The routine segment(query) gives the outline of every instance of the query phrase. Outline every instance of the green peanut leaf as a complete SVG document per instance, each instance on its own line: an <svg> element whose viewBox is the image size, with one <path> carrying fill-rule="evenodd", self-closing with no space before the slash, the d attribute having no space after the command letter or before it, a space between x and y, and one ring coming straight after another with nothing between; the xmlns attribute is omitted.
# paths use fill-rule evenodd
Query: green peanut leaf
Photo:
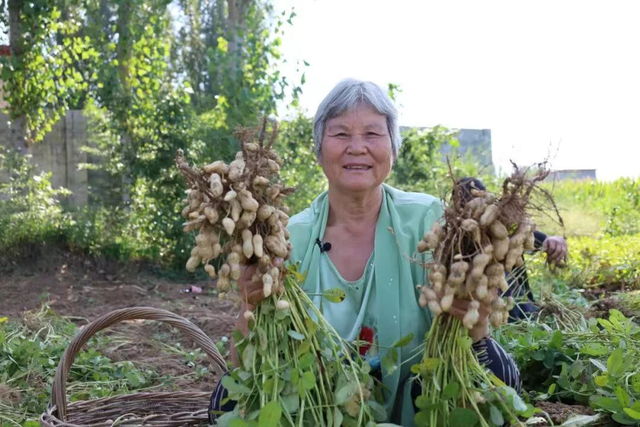
<svg viewBox="0 0 640 427"><path fill-rule="evenodd" d="M279 425L282 413L282 409L279 402L275 401L271 401L260 410L260 414L258 420L258 427L276 427Z"/></svg>
<svg viewBox="0 0 640 427"><path fill-rule="evenodd" d="M305 339L305 336L302 334L298 332L293 330L290 330L287 332L290 337L296 340L301 341Z"/></svg>
<svg viewBox="0 0 640 427"><path fill-rule="evenodd" d="M406 346L411 343L414 337L414 333L410 333L397 341L392 345L392 347L397 348L401 348Z"/></svg>
<svg viewBox="0 0 640 427"><path fill-rule="evenodd" d="M478 416L473 410L465 408L456 408L451 411L449 418L449 427L472 427L478 424L479 420Z"/></svg>
<svg viewBox="0 0 640 427"><path fill-rule="evenodd" d="M460 388L459 384L456 382L449 382L445 387L443 391L442 397L447 400L453 398L457 398Z"/></svg>
<svg viewBox="0 0 640 427"><path fill-rule="evenodd" d="M303 386L306 390L310 390L314 388L316 385L316 379L314 373L311 371L307 371L303 373L302 378L302 382Z"/></svg>
<svg viewBox="0 0 640 427"><path fill-rule="evenodd" d="M608 373L613 376L617 376L619 375L624 363L624 356L622 348L619 348L613 351L607 360L607 365Z"/></svg>
<svg viewBox="0 0 640 427"><path fill-rule="evenodd" d="M490 411L490 418L492 423L497 426L502 426L504 423L504 418L500 410L496 407L492 405L491 404Z"/></svg>
<svg viewBox="0 0 640 427"><path fill-rule="evenodd" d="M330 302L335 303L339 303L343 301L346 297L346 292L343 290L339 288L333 288L323 292L322 296Z"/></svg>
<svg viewBox="0 0 640 427"><path fill-rule="evenodd" d="M618 399L618 401L621 405L622 407L626 407L630 406L630 397L628 393L620 386L619 385L616 389L616 395Z"/></svg>
<svg viewBox="0 0 640 427"><path fill-rule="evenodd" d="M640 412L629 408L623 408L624 411L627 415L635 420L640 420Z"/></svg>

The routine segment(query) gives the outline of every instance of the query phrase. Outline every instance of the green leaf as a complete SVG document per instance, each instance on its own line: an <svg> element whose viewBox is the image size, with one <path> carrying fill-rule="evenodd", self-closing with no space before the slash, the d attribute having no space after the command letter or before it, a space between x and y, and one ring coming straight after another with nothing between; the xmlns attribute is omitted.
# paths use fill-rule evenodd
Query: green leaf
<svg viewBox="0 0 640 427"><path fill-rule="evenodd" d="M526 411L528 409L527 406L522 399L514 389L510 387L505 387L505 390L507 394L507 396L511 398L511 401L514 409L518 412Z"/></svg>
<svg viewBox="0 0 640 427"><path fill-rule="evenodd" d="M354 382L350 382L341 388L336 394L336 404L340 405L345 403L358 392L359 388L358 383Z"/></svg>
<svg viewBox="0 0 640 427"><path fill-rule="evenodd" d="M282 397L282 402L284 409L287 413L292 414L298 411L300 404L300 399L298 395L294 393L295 394L290 394Z"/></svg>
<svg viewBox="0 0 640 427"><path fill-rule="evenodd" d="M391 347L397 348L401 348L406 346L411 343L414 337L414 333L410 333L394 343Z"/></svg>
<svg viewBox="0 0 640 427"><path fill-rule="evenodd" d="M297 354L299 357L306 353L307 353L311 346L311 343L308 341L303 341L300 345L297 351Z"/></svg>
<svg viewBox="0 0 640 427"><path fill-rule="evenodd" d="M421 395L416 398L415 403L416 407L420 409L425 409L430 405L431 405L427 396L426 396Z"/></svg>
<svg viewBox="0 0 640 427"><path fill-rule="evenodd" d="M325 298L330 302L335 303L339 303L343 301L346 297L346 292L343 290L339 288L333 288L326 291L322 294L324 298Z"/></svg>
<svg viewBox="0 0 640 427"><path fill-rule="evenodd" d="M334 427L338 427L342 426L343 419L344 419L343 415L339 409L337 407L334 412Z"/></svg>
<svg viewBox="0 0 640 427"><path fill-rule="evenodd" d="M591 406L596 408L600 408L613 413L620 412L623 410L618 400L609 397L605 397L592 395L590 401Z"/></svg>
<svg viewBox="0 0 640 427"><path fill-rule="evenodd" d="M247 387L241 384L237 383L234 379L229 376L222 377L222 384L230 393L235 394L248 394L251 390Z"/></svg>
<svg viewBox="0 0 640 427"><path fill-rule="evenodd" d="M624 362L624 357L622 348L617 348L619 349L614 350L611 354L607 360L607 365L608 373L613 376L617 376L621 374L620 370L623 366Z"/></svg>
<svg viewBox="0 0 640 427"><path fill-rule="evenodd" d="M457 342L460 347L465 350L467 350L471 348L473 343L473 340L467 335L463 336L459 336L457 339Z"/></svg>
<svg viewBox="0 0 640 427"><path fill-rule="evenodd" d="M454 381L447 384L444 389L442 394L442 398L448 400L453 398L457 398L457 397L459 393L460 387L458 383Z"/></svg>
<svg viewBox="0 0 640 427"><path fill-rule="evenodd" d="M600 356L605 355L610 353L610 350L605 346L601 344L595 343L590 343L581 347L580 350L581 352L590 356Z"/></svg>
<svg viewBox="0 0 640 427"><path fill-rule="evenodd" d="M623 411L631 418L635 420L640 420L640 411L638 411L628 408L623 408Z"/></svg>
<svg viewBox="0 0 640 427"><path fill-rule="evenodd" d="M279 425L282 413L282 409L279 402L273 401L267 404L260 410L260 414L258 420L258 427L276 427Z"/></svg>
<svg viewBox="0 0 640 427"><path fill-rule="evenodd" d="M636 393L640 394L640 373L635 373L631 378L631 384L634 391Z"/></svg>
<svg viewBox="0 0 640 427"><path fill-rule="evenodd" d="M504 423L504 418L500 410L496 407L492 405L490 407L490 419L493 424L497 426L502 426Z"/></svg>
<svg viewBox="0 0 640 427"><path fill-rule="evenodd" d="M314 388L316 385L316 379L314 373L311 371L305 371L302 376L302 382L303 386L306 390L310 390Z"/></svg>
<svg viewBox="0 0 640 427"><path fill-rule="evenodd" d="M297 340L301 341L305 339L305 336L302 334L298 332L293 330L290 330L287 332L290 337L296 340Z"/></svg>
<svg viewBox="0 0 640 427"><path fill-rule="evenodd" d="M384 406L373 400L369 400L368 403L372 411L374 418L377 422L382 422L386 420L387 418L386 410L385 410Z"/></svg>
<svg viewBox="0 0 640 427"><path fill-rule="evenodd" d="M626 407L630 406L630 397L628 393L620 386L619 385L616 389L616 395L618 399L618 401L621 405L622 407Z"/></svg>
<svg viewBox="0 0 640 427"><path fill-rule="evenodd" d="M618 423L622 425L637 425L637 424L636 420L635 420L627 415L627 414L623 412L619 412L612 415L612 419Z"/></svg>
<svg viewBox="0 0 640 427"><path fill-rule="evenodd" d="M551 349L555 349L560 350L562 349L563 337L562 331L558 330L556 330L553 335L548 347Z"/></svg>
<svg viewBox="0 0 640 427"><path fill-rule="evenodd" d="M477 414L473 410L465 408L456 408L451 411L449 418L449 427L472 427L476 425L479 421Z"/></svg>
<svg viewBox="0 0 640 427"><path fill-rule="evenodd" d="M423 411L418 411L414 417L414 423L416 427L429 427L430 425L430 421L429 412Z"/></svg>
<svg viewBox="0 0 640 427"><path fill-rule="evenodd" d="M256 351L254 345L250 344L245 347L245 348L242 353L242 360L244 368L248 371L252 371L252 368L254 363Z"/></svg>
<svg viewBox="0 0 640 427"><path fill-rule="evenodd" d="M310 367L315 364L316 360L315 356L311 353L307 353L299 359L299 362L298 367L303 370L304 370Z"/></svg>

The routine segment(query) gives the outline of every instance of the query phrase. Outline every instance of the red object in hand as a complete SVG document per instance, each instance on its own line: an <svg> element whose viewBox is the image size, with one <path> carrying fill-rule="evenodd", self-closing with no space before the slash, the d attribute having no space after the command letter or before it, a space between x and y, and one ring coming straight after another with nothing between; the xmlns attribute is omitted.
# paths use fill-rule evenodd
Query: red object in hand
<svg viewBox="0 0 640 427"><path fill-rule="evenodd" d="M364 356L371 347L375 334L374 330L368 327L364 326L361 329L359 336L359 341L363 341L369 344L361 344L359 348L360 355Z"/></svg>

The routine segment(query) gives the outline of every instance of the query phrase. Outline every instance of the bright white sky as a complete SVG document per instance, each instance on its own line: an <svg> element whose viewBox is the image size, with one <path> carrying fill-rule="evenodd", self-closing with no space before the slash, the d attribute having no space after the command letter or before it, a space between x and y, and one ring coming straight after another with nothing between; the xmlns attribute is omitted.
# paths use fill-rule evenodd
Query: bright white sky
<svg viewBox="0 0 640 427"><path fill-rule="evenodd" d="M385 87L390 82L400 85L401 125L430 126L440 124L455 128L487 128L492 130L494 164L509 171L509 159L525 164L542 161L550 152L553 168L596 168L598 179L609 180L622 176L640 176L639 156L640 152L640 1L537 0L533 1L463 0L423 1L393 0L275 0L276 10L294 7L297 15L284 34L282 50L289 63L282 71L292 78L296 77L294 61L305 59L309 64L300 104L312 115L320 101L340 79L350 77L371 80Z"/></svg>

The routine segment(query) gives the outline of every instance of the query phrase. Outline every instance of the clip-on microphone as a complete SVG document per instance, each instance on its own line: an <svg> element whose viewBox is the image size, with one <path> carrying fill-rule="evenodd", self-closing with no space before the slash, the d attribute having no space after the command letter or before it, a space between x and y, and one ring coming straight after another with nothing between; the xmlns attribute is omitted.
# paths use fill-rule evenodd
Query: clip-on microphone
<svg viewBox="0 0 640 427"><path fill-rule="evenodd" d="M328 242L322 243L318 237L316 240L316 244L319 246L320 250L321 253L326 252L330 250L332 246L331 243Z"/></svg>

